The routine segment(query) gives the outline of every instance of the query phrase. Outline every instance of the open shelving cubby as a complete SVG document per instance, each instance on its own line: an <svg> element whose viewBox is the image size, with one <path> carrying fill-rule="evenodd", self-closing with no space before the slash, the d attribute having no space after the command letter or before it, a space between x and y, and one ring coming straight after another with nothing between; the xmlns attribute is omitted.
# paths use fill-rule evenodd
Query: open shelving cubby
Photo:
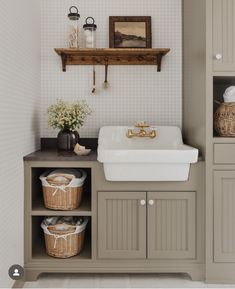
<svg viewBox="0 0 235 289"><path fill-rule="evenodd" d="M42 216L33 216L32 219L32 260L38 260L55 261L55 259L58 263L59 261L64 262L64 260L87 260L91 259L92 254L91 253L91 221L90 219L86 229L84 246L82 250L79 255L70 258L64 259L57 258L47 255L45 246L44 235L43 231L41 228L41 221L42 223L44 217ZM64 215L62 212L60 215Z"/></svg>
<svg viewBox="0 0 235 289"><path fill-rule="evenodd" d="M92 216L91 195L91 191L92 189L91 184L92 172L91 168L76 168L70 167L73 169L81 169L87 172L87 177L84 183L83 188L83 193L82 202L78 209L65 211L63 210L52 210L45 208L44 204L42 187L40 179L40 175L46 171L51 171L60 167L52 168L54 167L31 167L31 206L30 214L31 222L31 233L30 237L32 246L31 251L31 257L33 261L49 261L54 262L55 260L58 262L64 262L64 260L69 260L65 262L76 260L88 260L92 258L91 241L91 220ZM41 224L45 216L80 216L89 217L89 222L86 229L84 247L80 254L76 256L66 259L55 258L47 255L45 245L44 237L44 233L41 227Z"/></svg>
<svg viewBox="0 0 235 289"><path fill-rule="evenodd" d="M235 76L214 76L213 79L213 114L215 113L218 108L220 104L218 103L222 103L224 102L223 95L226 89L230 86L235 86ZM213 130L213 137L214 142L219 143L231 143L235 141L235 139L232 137L222 137L217 134L215 130Z"/></svg>
<svg viewBox="0 0 235 289"><path fill-rule="evenodd" d="M83 189L83 195L82 202L78 209L70 211L62 211L50 210L45 208L43 198L42 187L41 182L39 178L41 174L47 170L59 169L57 168L43 168L39 167L41 168L32 168L32 203L31 214L35 216L55 216L60 215L71 216L91 216L91 169L89 168L81 168L86 171L87 175L87 178L84 184ZM74 168L77 169L79 168Z"/></svg>

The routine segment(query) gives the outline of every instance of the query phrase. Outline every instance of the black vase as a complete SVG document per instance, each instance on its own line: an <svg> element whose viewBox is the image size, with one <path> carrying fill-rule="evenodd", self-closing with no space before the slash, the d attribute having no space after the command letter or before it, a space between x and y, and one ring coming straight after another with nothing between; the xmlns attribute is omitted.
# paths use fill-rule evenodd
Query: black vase
<svg viewBox="0 0 235 289"><path fill-rule="evenodd" d="M79 139L79 135L77 131L71 131L67 129L63 130L62 130L58 133L57 140L57 147L59 150L68 151L73 151L76 144L78 143Z"/></svg>

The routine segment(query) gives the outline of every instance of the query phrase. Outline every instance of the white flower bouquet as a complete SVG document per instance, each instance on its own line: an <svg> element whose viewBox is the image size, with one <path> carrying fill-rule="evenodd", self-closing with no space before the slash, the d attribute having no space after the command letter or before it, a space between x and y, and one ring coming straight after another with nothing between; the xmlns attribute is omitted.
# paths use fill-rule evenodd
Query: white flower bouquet
<svg viewBox="0 0 235 289"><path fill-rule="evenodd" d="M81 127L82 127L87 116L91 114L92 111L88 105L85 100L79 101L73 103L69 103L64 101L58 98L57 102L49 107L47 112L48 114L48 122L49 126L62 131L64 130L68 130L72 132L75 131Z"/></svg>

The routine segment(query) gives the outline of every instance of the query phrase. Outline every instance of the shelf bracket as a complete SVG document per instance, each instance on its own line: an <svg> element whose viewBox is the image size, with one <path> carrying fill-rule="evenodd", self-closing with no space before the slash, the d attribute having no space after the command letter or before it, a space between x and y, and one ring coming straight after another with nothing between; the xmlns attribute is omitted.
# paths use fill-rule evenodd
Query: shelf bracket
<svg viewBox="0 0 235 289"><path fill-rule="evenodd" d="M66 72L67 56L67 55L62 53L61 55L62 63L62 68L63 72Z"/></svg>
<svg viewBox="0 0 235 289"><path fill-rule="evenodd" d="M162 60L163 55L162 54L158 54L156 57L157 67L157 71L160 72L161 72L161 68Z"/></svg>

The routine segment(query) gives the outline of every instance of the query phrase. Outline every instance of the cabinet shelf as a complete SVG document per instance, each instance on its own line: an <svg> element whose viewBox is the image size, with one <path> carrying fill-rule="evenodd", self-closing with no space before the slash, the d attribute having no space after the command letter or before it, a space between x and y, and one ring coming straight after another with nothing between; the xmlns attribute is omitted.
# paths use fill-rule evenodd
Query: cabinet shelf
<svg viewBox="0 0 235 289"><path fill-rule="evenodd" d="M67 65L157 65L158 71L159 73L161 70L162 58L171 50L168 48L153 48L149 49L125 48L121 49L109 48L87 49L68 49L56 48L55 50L58 55L61 56L62 64L62 69L65 73Z"/></svg>
<svg viewBox="0 0 235 289"><path fill-rule="evenodd" d="M59 215L68 216L91 216L92 214L91 207L91 203L88 198L84 198L81 205L77 209L73 210L66 211L50 210L44 207L43 203L39 201L38 202L33 204L33 208L31 212L31 215L34 216L61 216Z"/></svg>

